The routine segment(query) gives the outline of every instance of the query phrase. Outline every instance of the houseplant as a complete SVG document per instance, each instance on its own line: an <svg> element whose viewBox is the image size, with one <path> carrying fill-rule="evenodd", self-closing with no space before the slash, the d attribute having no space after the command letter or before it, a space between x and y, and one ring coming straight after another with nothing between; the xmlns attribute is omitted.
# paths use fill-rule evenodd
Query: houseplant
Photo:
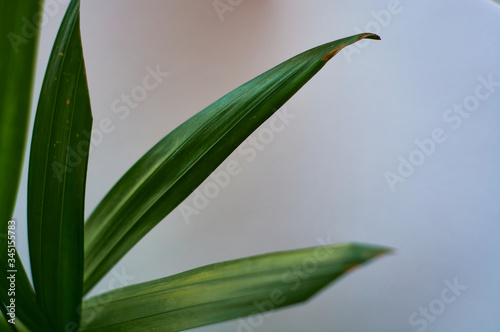
<svg viewBox="0 0 500 332"><path fill-rule="evenodd" d="M6 328L37 331L77 331L149 330L176 331L271 310L303 301L353 267L387 251L384 247L352 243L281 252L214 264L164 278L119 289L82 301L83 296L150 230L189 195L238 145L281 106L329 60L343 48L361 39L379 39L375 34L360 34L316 47L286 61L234 90L200 112L169 134L143 156L120 180L102 201L84 225L84 206L86 173L92 121L79 29L79 1L71 1L53 48L38 104L30 151L28 185L28 230L33 289L15 251L15 222L10 221L19 175L27 116L32 67L36 46L36 24L29 35L23 17L34 17L39 9L36 0L5 4L4 12L11 13L1 32L8 37L4 42L6 61L2 61L2 74L10 80L2 87L1 143L2 151L1 176L6 179L1 188L1 227L8 241L2 241L2 268L10 278L3 278L0 291Z"/></svg>

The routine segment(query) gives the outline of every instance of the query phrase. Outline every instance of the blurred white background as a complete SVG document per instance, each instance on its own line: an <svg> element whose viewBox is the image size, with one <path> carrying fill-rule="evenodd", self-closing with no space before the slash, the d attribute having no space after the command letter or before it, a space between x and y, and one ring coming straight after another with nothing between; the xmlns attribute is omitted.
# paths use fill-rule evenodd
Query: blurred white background
<svg viewBox="0 0 500 332"><path fill-rule="evenodd" d="M235 151L215 174L233 160L240 164L241 172L194 215L187 217L178 208L147 235L92 292L108 291L108 282L119 274L128 276L114 285L146 281L215 262L268 252L319 245L323 242L357 241L394 247L396 252L354 271L306 303L254 319L253 331L494 331L500 330L500 224L499 193L500 18L500 6L488 0L397 1L241 0L81 0L81 28L94 120L94 135L87 182L87 216L122 174L161 138L192 115L236 87L281 62L314 46L361 32L377 32L383 40L361 42L338 54L284 106L290 120L283 131L274 132L271 140L258 130L253 135L262 149L251 155ZM47 20L42 32L35 93L37 97L52 44L66 6L54 1L46 3ZM149 68L167 72L156 87L127 107L122 95L138 96ZM26 222L26 169L14 217L23 226ZM195 331L248 331L241 326L246 320L236 320L201 328ZM28 264L27 235L20 239L22 260ZM183 204L195 209L192 195ZM111 125L103 132L102 120Z"/></svg>

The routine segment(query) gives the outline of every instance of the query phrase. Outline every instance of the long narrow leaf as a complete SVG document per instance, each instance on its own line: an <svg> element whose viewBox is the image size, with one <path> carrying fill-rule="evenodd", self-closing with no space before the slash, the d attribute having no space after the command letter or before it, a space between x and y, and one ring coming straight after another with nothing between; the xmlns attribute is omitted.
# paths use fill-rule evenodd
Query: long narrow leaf
<svg viewBox="0 0 500 332"><path fill-rule="evenodd" d="M7 222L12 218L22 167L22 162L26 140L34 72L36 49L38 38L38 25L27 26L26 18L32 18L41 8L42 1L34 0L20 0L18 1L1 1L0 10L2 17L0 24L0 150L0 253L5 254Z"/></svg>
<svg viewBox="0 0 500 332"><path fill-rule="evenodd" d="M16 329L14 324L8 323L8 310L5 306L3 302L0 302L0 310L2 313L2 315L0 315L0 330L3 331L10 331L17 332L17 329Z"/></svg>
<svg viewBox="0 0 500 332"><path fill-rule="evenodd" d="M0 296L4 301L8 307L12 307L16 311L8 315L7 319L19 326L20 320L33 332L41 332L50 331L50 326L46 317L40 307L35 294L25 270L22 262L14 247L8 247L14 249L12 255L3 255L1 259L1 266L5 267L5 277L0 278ZM8 259L13 259L14 263L9 263ZM13 299L13 304L10 300Z"/></svg>
<svg viewBox="0 0 500 332"><path fill-rule="evenodd" d="M172 276L115 290L84 301L82 316L82 331L177 331L205 325L272 310L304 301L352 268L388 251L385 247L348 243L266 254L209 265Z"/></svg>
<svg viewBox="0 0 500 332"><path fill-rule="evenodd" d="M346 46L364 38L379 39L375 34L360 34L317 47L292 58L239 87L206 108L182 124L153 147L118 181L91 215L85 226L85 260L84 293L89 290L149 231L201 184L229 154L322 68L328 60Z"/></svg>
<svg viewBox="0 0 500 332"><path fill-rule="evenodd" d="M83 273L83 236L85 184L89 143L89 134L92 121L89 96L85 73L79 26L79 0L73 0L69 5L57 36L49 61L42 88L36 115L31 148L28 179L28 225L29 245L33 279L36 293L55 330L62 331L77 326L80 319L79 311L82 297Z"/></svg>
<svg viewBox="0 0 500 332"><path fill-rule="evenodd" d="M39 26L33 19L37 13L42 10L43 1L33 0L21 0L17 1L2 1L0 5L2 16L0 23L0 78L0 160L0 268L3 272L0 282L0 300L5 304L1 307L12 311L14 307L11 300L15 300L15 311L9 312L7 319L19 326L20 319L33 331L46 331L48 326L46 318L36 302L34 292L14 245L16 229L12 229L11 242L7 234L7 225L12 217L22 168L29 116L30 111L36 53L39 31ZM10 330L15 325L5 322ZM11 287L11 282L15 278L15 288Z"/></svg>

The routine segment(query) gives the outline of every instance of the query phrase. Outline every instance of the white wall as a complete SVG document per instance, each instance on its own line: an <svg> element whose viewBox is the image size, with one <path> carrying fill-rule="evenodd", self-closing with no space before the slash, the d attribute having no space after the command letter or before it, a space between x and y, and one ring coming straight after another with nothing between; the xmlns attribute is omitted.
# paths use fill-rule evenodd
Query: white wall
<svg viewBox="0 0 500 332"><path fill-rule="evenodd" d="M290 57L320 44L364 31L378 33L383 40L362 42L339 54L284 106L294 118L254 157L236 152L228 158L237 161L242 169L199 214L186 219L177 208L118 264L114 271L127 274L134 283L173 274L205 264L267 252L319 245L319 240L334 242L357 241L396 247L395 252L353 272L304 305L254 318L256 331L496 331L500 328L499 207L499 184L500 6L486 0L401 1L219 0L233 9L219 15L212 0L183 1L161 0L82 0L81 19L84 50L94 117L94 128L99 130L102 119L110 119L113 128L93 142L87 185L87 215L117 180L145 152L180 123L237 86ZM158 67L169 75L127 114L113 112L112 105L141 84L148 69ZM42 32L36 94L53 41L64 10L54 7ZM24 177L15 216L21 225L26 222L26 185ZM202 328L195 331L244 331L238 320ZM440 306L450 282L462 285L454 299ZM426 156L414 141L428 143L433 134L438 141ZM411 170L401 168L401 158L422 163ZM110 274L93 292L104 291L114 276ZM388 183L387 171L401 177L405 182ZM27 240L21 241L21 254L27 264ZM452 113L462 104L472 112ZM494 85L484 88L483 80L492 80ZM183 203L193 207L193 196ZM428 316L421 312L431 305Z"/></svg>

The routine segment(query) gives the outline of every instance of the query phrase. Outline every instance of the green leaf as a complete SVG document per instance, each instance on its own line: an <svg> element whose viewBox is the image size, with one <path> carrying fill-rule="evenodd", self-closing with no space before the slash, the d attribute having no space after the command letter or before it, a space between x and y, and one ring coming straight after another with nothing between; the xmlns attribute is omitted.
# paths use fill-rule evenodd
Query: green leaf
<svg viewBox="0 0 500 332"><path fill-rule="evenodd" d="M18 330L14 327L16 326L13 324L8 323L7 320L9 319L8 314L8 310L5 306L3 302L0 302L0 310L2 313L2 315L0 315L0 331L11 331L15 332Z"/></svg>
<svg viewBox="0 0 500 332"><path fill-rule="evenodd" d="M337 53L346 46L364 38L379 39L377 35L365 33L346 38L314 48L290 59L239 87L206 108L185 122L160 141L150 150L118 181L91 215L85 226L85 257L84 294L88 291L148 232L203 182L230 153L294 94Z"/></svg>
<svg viewBox="0 0 500 332"><path fill-rule="evenodd" d="M42 87L35 120L29 164L28 183L28 228L29 244L33 281L37 296L54 329L60 331L75 329L79 325L83 280L83 234L85 185L89 144L89 134L92 122L89 96L83 58L79 24L79 0L73 0L69 5L59 31L52 51Z"/></svg>
<svg viewBox="0 0 500 332"><path fill-rule="evenodd" d="M9 307L12 298L15 302L15 316L16 326L21 321L33 332L37 331L42 332L48 331L51 329L47 319L40 307L35 294L25 270L22 262L19 256L13 247L8 247L14 249L14 256L15 262L11 269L7 260L11 256L2 255L1 267L5 267L5 277L0 278L0 296L5 304ZM11 287L11 281L14 281L14 287Z"/></svg>
<svg viewBox="0 0 500 332"><path fill-rule="evenodd" d="M28 26L29 21L42 7L43 3L37 0L21 0L17 1L1 1L0 8L2 15L0 22L0 129L0 255L6 254L7 233L7 222L12 218L15 204L22 167L30 110L36 52L38 37L38 25Z"/></svg>
<svg viewBox="0 0 500 332"><path fill-rule="evenodd" d="M371 245L349 243L337 245L331 245L266 254L209 265L168 277L115 290L84 301L82 315L82 331L177 331L210 324L272 310L307 300L321 289L354 267L388 251L387 248Z"/></svg>
<svg viewBox="0 0 500 332"><path fill-rule="evenodd" d="M10 299L16 299L16 325L9 324L5 321L6 329L2 326L0 330L12 330L21 320L33 331L47 331L47 320L36 302L34 292L19 256L13 245L16 239L11 237L12 241L8 247L7 225L12 216L16 199L25 147L31 102L35 62L39 31L38 26L34 20L36 13L41 11L43 2L36 0L21 0L17 1L2 1L0 5L2 16L0 23L0 78L0 148L1 153L0 162L0 268L3 272L0 282L0 297L3 309L10 305ZM9 271L15 271L15 295L10 291ZM15 262L12 270L8 264L8 250L12 251Z"/></svg>

